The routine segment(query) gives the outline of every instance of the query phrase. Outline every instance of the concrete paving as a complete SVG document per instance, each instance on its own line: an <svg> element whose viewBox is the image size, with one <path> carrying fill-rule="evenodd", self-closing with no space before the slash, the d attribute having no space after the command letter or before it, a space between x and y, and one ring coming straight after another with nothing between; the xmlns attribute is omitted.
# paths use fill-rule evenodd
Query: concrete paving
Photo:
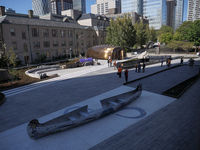
<svg viewBox="0 0 200 150"><path fill-rule="evenodd" d="M8 133L17 133L12 135L16 138L18 134L18 127L23 132L21 142L17 142L24 145L23 141L25 140L27 136L24 131L24 126L29 121L35 118L39 118L66 108L96 96L112 90L121 87L125 80L123 76L120 80L116 74L117 71L112 68L114 67L107 67L106 61L103 61L101 66L93 66L67 70L60 72L60 77L55 80L46 81L47 83L42 82L9 91L5 91L4 93L7 97L6 102L1 106L0 113L0 135L3 139ZM131 125L126 129L118 131L120 133L115 133L103 139L88 147L84 147L87 149L94 145L93 149L133 149L136 145L140 149L149 149L153 146L159 150L155 141L157 136L167 136L166 139L173 136L180 124L182 132L185 128L187 131L187 125L191 125L193 129L192 133L197 131L198 118L200 113L199 108L199 103L197 100L200 96L198 91L199 87L198 81L176 102L174 102L167 106L153 113L149 116L142 119L138 122ZM171 87L196 74L199 70L198 66L191 68L187 66L183 66L178 68L166 71L137 82L143 82L144 90L156 95ZM130 70L129 75L129 80L133 80L167 68L166 66L160 68L160 64L153 64L155 65L148 66L145 73L137 73L133 70ZM8 143L4 140L0 145L2 145L8 149L14 149L14 146L8 147ZM143 142L143 138L152 142L147 142L146 147L142 146L141 141L137 140L141 138ZM166 134L173 126L176 126L174 132ZM27 149L24 147L31 147L30 143L25 143L26 146L20 147L20 149ZM173 60L172 65L178 64L180 60ZM127 85L132 88L135 88L135 82ZM177 114L184 118L188 119L186 122L183 118L179 121ZM65 138L68 135L63 132L61 137ZM147 136L155 133L154 139ZM190 109L184 108L185 105L190 106ZM195 64L199 64L199 59L197 59ZM46 138L47 146L50 141ZM182 104L181 98L186 100ZM152 105L156 102L152 102L151 108L155 108ZM131 132L133 127L136 132ZM167 144L164 144L163 149L165 149ZM179 147L185 148L180 143ZM139 124L140 130L138 133L138 125ZM194 111L197 115L190 113ZM188 123L189 119L193 124ZM187 135L191 132L188 129ZM45 150L48 147L42 146ZM193 97L190 92L193 87L192 93ZM164 118L159 116L164 114ZM8 137L4 139L9 140L9 135ZM183 97L189 93L186 98ZM141 122L145 122L145 124L140 124ZM165 143L166 141L158 140ZM191 100L193 104L189 104ZM191 121L191 117L195 119ZM55 145L59 146L59 142ZM173 145L177 145L176 141ZM61 149L65 149L65 147L61 147ZM173 106L172 111L170 106ZM133 133L134 139L131 134L131 133ZM163 125L161 121L165 122ZM145 136L141 133L145 133ZM160 131L158 134L157 130Z"/></svg>

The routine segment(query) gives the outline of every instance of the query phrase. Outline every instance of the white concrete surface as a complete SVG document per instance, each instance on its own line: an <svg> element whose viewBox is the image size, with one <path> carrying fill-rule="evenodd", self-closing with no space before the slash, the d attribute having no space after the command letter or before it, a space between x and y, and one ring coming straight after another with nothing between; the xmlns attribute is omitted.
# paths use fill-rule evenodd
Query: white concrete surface
<svg viewBox="0 0 200 150"><path fill-rule="evenodd" d="M27 134L26 128L28 123L26 123L8 130L0 133L0 149L5 150L17 150L15 149L24 150L53 150L57 149L62 150L83 150L88 149L93 146L101 142L132 125L162 108L175 101L176 99L153 93L143 91L141 96L133 102L119 111L118 111L103 118L69 130L44 137L35 141L29 138ZM39 118L39 122L42 123L59 116L65 113L81 106L88 105L88 112L101 108L100 100L109 97L132 90L134 89L125 85L120 87L110 91L94 97L61 110L55 112L41 118ZM136 117L140 115L140 112L134 108L138 108L146 112L146 115L140 118L126 118L129 117Z"/></svg>

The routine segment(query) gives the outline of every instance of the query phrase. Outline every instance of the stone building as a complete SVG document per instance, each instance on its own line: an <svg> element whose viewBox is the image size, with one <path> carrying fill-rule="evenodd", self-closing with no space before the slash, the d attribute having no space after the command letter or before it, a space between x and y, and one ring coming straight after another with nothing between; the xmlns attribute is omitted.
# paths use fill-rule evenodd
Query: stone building
<svg viewBox="0 0 200 150"><path fill-rule="evenodd" d="M102 35L105 31L97 27L92 27L78 24L76 20L73 19L73 17L64 15L46 14L48 15L38 17L33 15L33 11L31 9L28 15L7 13L5 11L5 7L0 5L0 55L4 54L5 50L8 52L10 48L13 48L18 60L22 61L22 64L31 63L37 63L42 56L46 56L46 60L51 60L59 56L74 55L78 56L85 54L86 50L90 47L101 44L104 44L105 39Z"/></svg>

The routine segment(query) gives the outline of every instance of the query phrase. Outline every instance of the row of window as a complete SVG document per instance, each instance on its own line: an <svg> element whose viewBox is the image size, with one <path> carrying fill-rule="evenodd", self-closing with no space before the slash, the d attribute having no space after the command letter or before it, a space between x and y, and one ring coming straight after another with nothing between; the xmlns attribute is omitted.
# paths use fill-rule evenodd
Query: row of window
<svg viewBox="0 0 200 150"><path fill-rule="evenodd" d="M40 42L39 41L35 41L34 43L33 41L33 47L36 48L40 48ZM44 41L43 44L44 47L47 48L51 46L49 45L51 45L49 41ZM52 45L54 46L52 47L59 47L59 42L57 41L53 41ZM66 47L67 46L67 42L65 41L61 41L60 47L61 46L62 47ZM73 46L73 41L68 41L68 46ZM84 45L83 41L82 44L83 45Z"/></svg>
<svg viewBox="0 0 200 150"><path fill-rule="evenodd" d="M60 37L66 37L66 30L60 30L60 31L57 29L52 29L51 32L51 36L54 37L58 37L58 33L60 32ZM39 28L33 28L31 29L32 37L39 37ZM49 30L50 29L42 29L42 36L45 37L50 37ZM10 31L11 36L16 36L15 29L13 28L11 28ZM68 37L73 37L73 32L72 30L68 30ZM22 32L22 39L26 39L26 32Z"/></svg>

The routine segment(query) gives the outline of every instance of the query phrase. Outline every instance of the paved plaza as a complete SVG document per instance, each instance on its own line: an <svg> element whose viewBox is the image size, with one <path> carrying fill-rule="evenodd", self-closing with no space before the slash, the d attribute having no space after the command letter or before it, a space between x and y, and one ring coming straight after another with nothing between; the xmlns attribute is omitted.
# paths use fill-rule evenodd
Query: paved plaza
<svg viewBox="0 0 200 150"><path fill-rule="evenodd" d="M134 149L139 150L145 149L149 150L162 149L178 149L185 150L191 149L197 150L200 148L198 144L200 137L200 102L199 100L200 78L178 99L171 98L161 95L161 93L174 86L195 75L199 72L200 59L195 59L195 66L191 67L185 65L172 69L167 70L151 76L148 75L167 69L166 65L161 68L160 64L148 65L144 73L136 73L134 69L129 70L129 81L148 76L140 80L124 85L122 84L125 82L124 75L120 79L117 75L117 71L112 67L108 67L107 62L102 60L100 66L89 66L78 68L56 71L51 73L58 73L59 77L3 92L6 96L6 101L0 108L0 139L1 137L0 145L5 149L52 149L56 148L63 149L78 149ZM34 141L30 139L26 134L26 125L31 119L39 118L39 121L45 121L56 116L73 107L81 106L87 104L95 109L100 107L95 103L98 103L100 97L108 96L111 93L115 94L126 90L134 89L140 83L142 83L144 91L140 98L128 107L134 107L141 108L147 113L145 117L137 119L127 119L122 121L113 114L112 115L77 128L73 129ZM119 113L126 115L132 113L137 116L137 112L124 111ZM180 60L172 60L172 66L178 64ZM188 64L187 59L183 63ZM89 134L90 130L94 132Z"/></svg>

